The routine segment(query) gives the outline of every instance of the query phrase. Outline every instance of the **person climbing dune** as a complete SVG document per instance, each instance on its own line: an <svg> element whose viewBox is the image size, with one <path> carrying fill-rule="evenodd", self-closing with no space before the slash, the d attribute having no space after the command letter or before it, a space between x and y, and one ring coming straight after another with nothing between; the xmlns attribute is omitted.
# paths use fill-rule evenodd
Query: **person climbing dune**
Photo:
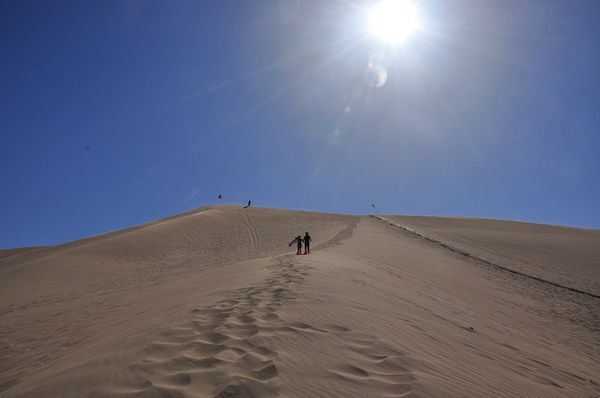
<svg viewBox="0 0 600 398"><path fill-rule="evenodd" d="M310 254L310 243L312 240L312 239L307 231L303 239L304 243L304 254Z"/></svg>
<svg viewBox="0 0 600 398"><path fill-rule="evenodd" d="M297 255L301 255L302 248L302 244L303 240L301 236L302 235L298 235L293 241L289 243L290 248L294 243L297 243Z"/></svg>

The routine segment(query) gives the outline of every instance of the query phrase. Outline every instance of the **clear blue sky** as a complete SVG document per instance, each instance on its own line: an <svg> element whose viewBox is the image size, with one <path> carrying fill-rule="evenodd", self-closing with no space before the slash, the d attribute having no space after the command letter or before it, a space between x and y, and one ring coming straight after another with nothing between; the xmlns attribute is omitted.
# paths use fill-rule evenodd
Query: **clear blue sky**
<svg viewBox="0 0 600 398"><path fill-rule="evenodd" d="M18 1L0 3L0 179L0 248L58 243L171 215L216 202L220 192L224 203L242 203L250 198L258 206L363 214L371 212L371 202L383 213L490 217L599 228L600 220L600 0L453 0L417 1L422 28L393 49L369 35L365 25L367 1L302 0L228 1ZM382 87L370 87L369 61L388 71Z"/></svg>

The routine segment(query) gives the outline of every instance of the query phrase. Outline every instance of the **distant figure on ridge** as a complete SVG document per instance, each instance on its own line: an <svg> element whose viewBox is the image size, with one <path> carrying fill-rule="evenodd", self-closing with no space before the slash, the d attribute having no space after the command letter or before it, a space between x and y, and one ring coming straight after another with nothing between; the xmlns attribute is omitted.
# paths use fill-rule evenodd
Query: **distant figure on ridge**
<svg viewBox="0 0 600 398"><path fill-rule="evenodd" d="M243 207L246 208L247 208L251 206L251 200L249 200L247 205Z"/></svg>
<svg viewBox="0 0 600 398"><path fill-rule="evenodd" d="M304 243L304 253L305 255L310 253L310 243L312 239L309 234L307 231L303 239Z"/></svg>
<svg viewBox="0 0 600 398"><path fill-rule="evenodd" d="M302 235L298 235L293 241L289 243L290 248L294 243L297 243L297 255L301 255L302 248L302 244L303 240L301 236Z"/></svg>

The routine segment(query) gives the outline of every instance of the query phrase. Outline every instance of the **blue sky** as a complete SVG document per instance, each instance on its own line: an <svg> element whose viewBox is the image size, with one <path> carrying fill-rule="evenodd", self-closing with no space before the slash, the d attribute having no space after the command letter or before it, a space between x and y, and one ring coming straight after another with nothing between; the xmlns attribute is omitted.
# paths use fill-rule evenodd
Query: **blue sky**
<svg viewBox="0 0 600 398"><path fill-rule="evenodd" d="M0 102L0 248L59 243L171 215L218 201L217 194L224 195L223 203L242 203L249 199L260 206L359 214L368 214L374 202L381 213L474 216L600 228L600 40L600 1L447 0L417 1L422 26L401 45L390 47L368 34L365 24L367 10L377 2L357 1L136 1L5 1L0 4ZM368 63L388 72L384 86L373 88Z"/></svg>

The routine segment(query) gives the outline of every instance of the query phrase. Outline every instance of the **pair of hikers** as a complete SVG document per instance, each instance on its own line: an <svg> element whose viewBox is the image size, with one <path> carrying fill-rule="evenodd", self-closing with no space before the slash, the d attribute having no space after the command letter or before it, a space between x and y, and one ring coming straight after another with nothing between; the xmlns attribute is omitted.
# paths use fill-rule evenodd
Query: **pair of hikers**
<svg viewBox="0 0 600 398"><path fill-rule="evenodd" d="M304 241L304 253L305 255L310 253L310 243L312 239L307 231L303 239L301 235L299 235L291 242L289 244L290 248L295 242L297 245L297 255L301 255L302 253L302 244Z"/></svg>

